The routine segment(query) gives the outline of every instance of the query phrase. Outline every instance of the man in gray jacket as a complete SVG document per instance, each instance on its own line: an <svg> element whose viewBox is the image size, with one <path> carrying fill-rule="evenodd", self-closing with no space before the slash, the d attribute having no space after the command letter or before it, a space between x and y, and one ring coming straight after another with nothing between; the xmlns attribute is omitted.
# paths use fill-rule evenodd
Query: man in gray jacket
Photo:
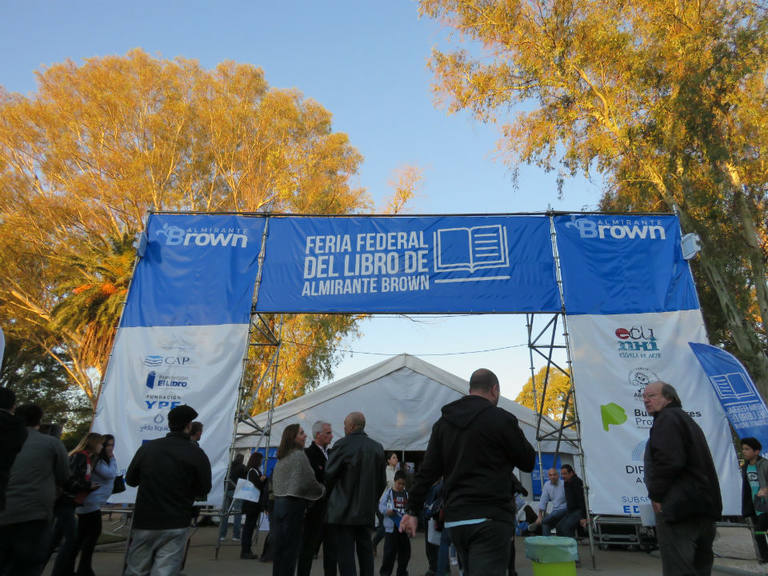
<svg viewBox="0 0 768 576"><path fill-rule="evenodd" d="M378 499L386 487L386 466L384 450L381 444L369 438L365 432L365 416L360 412L352 412L344 420L345 437L337 442L329 454L325 475L328 497L328 523L336 536L339 572L341 576L356 576L355 555L356 549L361 576L374 576L373 548L371 539Z"/></svg>
<svg viewBox="0 0 768 576"><path fill-rule="evenodd" d="M39 432L43 411L36 405L21 406L16 412L25 420L28 435L12 466L6 494L6 508L0 515L0 568L2 573L17 576L38 576L42 571L47 559L54 502L58 486L63 486L69 476L68 457L63 444L56 438Z"/></svg>

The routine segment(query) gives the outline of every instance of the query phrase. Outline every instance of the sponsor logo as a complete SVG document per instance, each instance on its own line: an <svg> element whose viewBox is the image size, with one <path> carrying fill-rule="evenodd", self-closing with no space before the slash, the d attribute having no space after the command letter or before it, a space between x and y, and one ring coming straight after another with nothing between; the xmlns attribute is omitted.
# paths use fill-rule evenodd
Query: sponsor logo
<svg viewBox="0 0 768 576"><path fill-rule="evenodd" d="M628 377L628 382L630 386L634 388L633 396L635 400L642 401L642 394L645 387L652 382L659 381L660 379L653 370L643 367L636 367L629 372Z"/></svg>
<svg viewBox="0 0 768 576"><path fill-rule="evenodd" d="M146 380L146 387L151 390L163 388L167 388L180 389L188 387L189 381L187 377L167 376L159 375L154 371L150 371Z"/></svg>
<svg viewBox="0 0 768 576"><path fill-rule="evenodd" d="M189 228L185 229L180 227L164 224L162 229L156 232L156 237L163 238L166 246L192 246L203 247L208 246L237 247L246 248L248 243L247 231L236 227L217 227Z"/></svg>
<svg viewBox="0 0 768 576"><path fill-rule="evenodd" d="M620 219L600 220L594 220L572 216L572 220L564 225L578 230L580 238L587 239L604 239L608 238L618 240L666 240L666 235L664 227L652 220L647 221L643 220L639 221L634 219L624 220Z"/></svg>
<svg viewBox="0 0 768 576"><path fill-rule="evenodd" d="M641 505L647 505L651 504L651 500L647 496L631 495L624 495L621 499L622 510L624 514L641 515ZM641 478L639 483L642 484L644 483Z"/></svg>
<svg viewBox="0 0 768 576"><path fill-rule="evenodd" d="M164 414L155 414L150 421L140 425L138 430L140 434L151 433L149 434L158 433L165 433L168 429L165 423L166 418ZM153 438L142 439L142 444L152 440Z"/></svg>
<svg viewBox="0 0 768 576"><path fill-rule="evenodd" d="M654 420L652 415L651 415L643 409L636 408L631 412L634 419L634 423L637 428L644 429L649 429L652 427ZM702 417L701 411L695 410L685 410L693 419Z"/></svg>
<svg viewBox="0 0 768 576"><path fill-rule="evenodd" d="M636 388L643 388L652 382L658 381L659 379L657 375L650 369L643 367L638 367L633 369L629 372L628 379L630 385Z"/></svg>
<svg viewBox="0 0 768 576"><path fill-rule="evenodd" d="M603 429L607 432L610 426L619 426L627 421L627 417L626 412L622 406L612 402L605 405L600 405L600 410Z"/></svg>
<svg viewBox="0 0 768 576"><path fill-rule="evenodd" d="M185 366L190 366L193 364L191 356L177 355L147 355L144 359L144 365L151 368L154 368L162 366L176 366L180 367Z"/></svg>
<svg viewBox="0 0 768 576"><path fill-rule="evenodd" d="M632 412L633 417L635 426L641 429L650 429L653 424L653 416L649 415L644 409L635 408Z"/></svg>
<svg viewBox="0 0 768 576"><path fill-rule="evenodd" d="M641 354L645 357L660 357L659 345L653 329L645 326L632 326L628 328L622 327L615 330L620 357L630 357L632 353Z"/></svg>
<svg viewBox="0 0 768 576"><path fill-rule="evenodd" d="M145 406L147 410L155 410L168 411L183 403L181 400L155 400L145 399Z"/></svg>

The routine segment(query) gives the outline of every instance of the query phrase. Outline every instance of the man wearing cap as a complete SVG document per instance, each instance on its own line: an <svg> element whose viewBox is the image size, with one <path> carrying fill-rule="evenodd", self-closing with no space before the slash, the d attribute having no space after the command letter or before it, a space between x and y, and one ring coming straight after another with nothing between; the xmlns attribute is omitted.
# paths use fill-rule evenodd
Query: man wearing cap
<svg viewBox="0 0 768 576"><path fill-rule="evenodd" d="M168 424L171 431L166 436L143 444L136 453L127 470L125 480L128 485L138 487L131 536L131 542L126 561L125 576L154 575L173 575L180 571L195 500L203 500L211 488L211 465L205 453L190 440L189 434L197 412L188 405L174 407L168 414Z"/></svg>

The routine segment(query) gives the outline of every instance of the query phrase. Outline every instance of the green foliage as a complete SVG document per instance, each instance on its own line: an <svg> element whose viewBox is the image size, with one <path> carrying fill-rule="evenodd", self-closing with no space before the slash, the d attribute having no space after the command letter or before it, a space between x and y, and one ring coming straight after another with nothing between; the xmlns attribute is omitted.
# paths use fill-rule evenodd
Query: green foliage
<svg viewBox="0 0 768 576"><path fill-rule="evenodd" d="M0 377L0 386L12 389L17 395L17 405L30 404L38 404L44 411L44 423L55 423L64 427L65 433L77 433L84 429L87 433L91 418L91 407L86 396L79 390L71 388L63 366L42 350L11 336L6 338L6 347Z"/></svg>

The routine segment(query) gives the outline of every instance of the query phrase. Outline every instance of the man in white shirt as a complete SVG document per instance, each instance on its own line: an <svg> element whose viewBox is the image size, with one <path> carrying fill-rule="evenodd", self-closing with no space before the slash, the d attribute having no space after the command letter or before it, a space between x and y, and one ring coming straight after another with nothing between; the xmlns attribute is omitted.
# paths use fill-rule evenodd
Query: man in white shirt
<svg viewBox="0 0 768 576"><path fill-rule="evenodd" d="M552 468L548 470L548 481L544 484L541 498L539 504L538 519L527 529L531 532L536 532L539 526L541 526L543 535L547 536L551 535L552 528L567 514L567 505L563 482L560 482L560 477L557 469ZM548 514L546 513L547 507L550 502L552 503L552 511Z"/></svg>

